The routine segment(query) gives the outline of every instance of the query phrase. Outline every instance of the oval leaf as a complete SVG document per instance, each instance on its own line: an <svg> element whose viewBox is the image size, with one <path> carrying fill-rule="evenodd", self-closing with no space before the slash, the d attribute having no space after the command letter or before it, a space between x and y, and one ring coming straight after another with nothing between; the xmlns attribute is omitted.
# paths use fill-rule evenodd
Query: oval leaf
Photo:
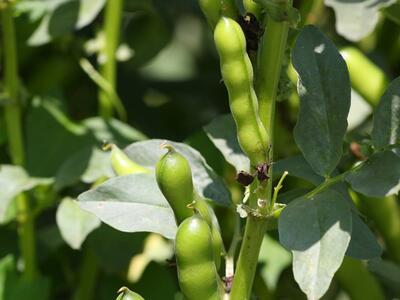
<svg viewBox="0 0 400 300"><path fill-rule="evenodd" d="M316 28L312 26L306 26L299 35L292 54L293 64L299 76L298 85L298 91L300 98L300 110L298 120L294 132L295 140L307 161L316 173L323 176L328 176L335 168L341 158L343 139L347 126L347 116L349 111L351 92L349 76L345 62L332 42L328 39Z"/></svg>
<svg viewBox="0 0 400 300"><path fill-rule="evenodd" d="M25 191L32 189L37 186L42 185L49 185L54 181L51 179L30 177L22 167L9 165L1 165L0 168L0 224L4 222L8 221L7 210L11 203L14 198L19 194Z"/></svg>
<svg viewBox="0 0 400 300"><path fill-rule="evenodd" d="M361 219L356 212L352 211L352 231L351 240L349 246L347 250L346 255L355 258L364 260L368 260L374 258L380 257L382 253L382 247L378 243L374 235L369 228Z"/></svg>
<svg viewBox="0 0 400 300"><path fill-rule="evenodd" d="M390 83L390 84L382 97L380 102L374 114L372 136L372 141L376 148L383 148L389 145L396 144L400 144L400 77L398 77Z"/></svg>
<svg viewBox="0 0 400 300"><path fill-rule="evenodd" d="M39 46L48 43L53 39L62 35L72 32L76 29L80 29L91 23L99 13L105 4L105 0L61 0L57 1L45 1L46 11L39 25L29 38L27 43L31 46ZM38 5L32 5L29 7L33 10L38 9L43 10L43 4L38 1ZM31 14L33 13L28 10L23 11Z"/></svg>
<svg viewBox="0 0 400 300"><path fill-rule="evenodd" d="M204 197L209 198L215 201L219 204L227 206L231 204L230 193L221 179L210 167L198 151L185 144L164 140L153 139L151 140L137 142L130 145L125 149L126 154L134 161L139 164L149 168L154 168L161 156L167 152L159 147L164 141L170 144L189 161L192 171L194 185L199 193Z"/></svg>
<svg viewBox="0 0 400 300"><path fill-rule="evenodd" d="M231 114L228 114L220 116L216 118L209 124L204 127L204 130L211 141L222 154L227 162L228 162L235 168L237 172L244 171L249 172L250 165L250 161L246 155L242 151L238 141L237 136L236 126L234 122L233 118Z"/></svg>
<svg viewBox="0 0 400 300"><path fill-rule="evenodd" d="M400 157L393 153L392 151L387 150L382 152L378 152L374 154L359 168L349 173L346 177L346 181L350 183L352 187L352 189L367 196L376 197L391 196L389 195L397 194L400 189Z"/></svg>
<svg viewBox="0 0 400 300"><path fill-rule="evenodd" d="M94 189L79 195L78 200L81 207L97 216L100 220L118 230L126 232L153 232L158 233L170 239L174 238L177 229L173 212L166 200L159 190L154 175L134 174L112 178Z"/></svg>
<svg viewBox="0 0 400 300"><path fill-rule="evenodd" d="M333 190L327 190L310 199L302 197L290 203L287 208L283 211L279 220L279 235L280 241L287 249L292 251L293 255L293 270L295 279L301 288L307 295L309 299L319 299L326 292L335 273L340 266L350 241L351 231L352 227L351 220L351 208L339 193Z"/></svg>
<svg viewBox="0 0 400 300"><path fill-rule="evenodd" d="M82 244L90 233L101 225L100 220L94 215L86 211L82 210L77 202L71 198L64 198L58 207L56 215L56 219L57 225L63 238L69 246L74 249L80 249Z"/></svg>

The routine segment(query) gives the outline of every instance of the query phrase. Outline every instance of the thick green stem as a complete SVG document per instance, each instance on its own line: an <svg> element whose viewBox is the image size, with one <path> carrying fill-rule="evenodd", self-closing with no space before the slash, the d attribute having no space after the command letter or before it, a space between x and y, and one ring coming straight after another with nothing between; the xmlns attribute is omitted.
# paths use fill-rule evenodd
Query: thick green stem
<svg viewBox="0 0 400 300"><path fill-rule="evenodd" d="M268 17L268 19L265 32L260 47L258 66L256 91L259 103L259 113L261 121L268 133L271 146L269 153L269 161L273 161L273 148L275 108L275 104L282 66L283 59L286 46L289 24L285 22L277 22ZM253 282L258 261L258 258L262 240L268 225L268 220L264 218L257 218L249 214L247 220L242 244L238 260L231 293L231 300L241 300L250 299ZM265 198L268 205L271 201L272 191L272 180L269 180ZM262 209L262 213L268 213L269 208L268 206ZM251 201L249 206L253 207ZM252 189L251 194L255 193Z"/></svg>
<svg viewBox="0 0 400 300"><path fill-rule="evenodd" d="M21 107L19 99L19 90L18 67L15 30L13 18L13 10L11 4L6 4L6 7L2 9L1 14L3 35L4 55L4 83L6 92L8 97L8 101L4 108L7 131L11 159L14 165L24 166L25 161L24 146L24 142L21 121ZM22 194L17 197L18 216L19 228L20 248L24 263L24 276L29 279L34 278L36 271L35 238L34 237L34 219L29 207L29 200L26 195Z"/></svg>
<svg viewBox="0 0 400 300"><path fill-rule="evenodd" d="M273 161L273 149L275 114L275 107L280 76L282 68L282 64L285 52L289 26L288 22L277 22L270 17L267 21L265 32L260 45L260 52L258 58L258 67L256 87L256 91L259 103L259 113L261 121L267 132L270 142L269 161ZM267 190L266 188L267 198L268 198L272 192L272 180L269 180ZM271 164L269 173L272 174L272 170L273 166ZM271 203L269 203L269 207L265 209L271 209Z"/></svg>
<svg viewBox="0 0 400 300"><path fill-rule="evenodd" d="M231 294L231 300L245 300L250 299L253 282L257 266L260 247L267 227L267 220L263 218L259 218L249 215L247 219L244 236L242 243L241 249L237 263L237 267L234 278Z"/></svg>
<svg viewBox="0 0 400 300"><path fill-rule="evenodd" d="M102 55L104 57L105 61L101 68L101 76L106 79L112 90L116 91L116 52L118 47L120 32L121 19L123 4L123 0L108 0L107 2L105 14L104 37L105 44ZM110 96L104 90L100 90L99 95L99 115L105 119L111 118L113 113L113 101Z"/></svg>
<svg viewBox="0 0 400 300"><path fill-rule="evenodd" d="M278 87L286 44L289 26L288 22L278 22L269 17L268 19L265 32L260 45L260 52L258 60L258 69L257 76L256 91L259 103L259 112L260 118L272 141L274 128L275 105Z"/></svg>
<svg viewBox="0 0 400 300"><path fill-rule="evenodd" d="M89 248L85 248L83 254L82 261L83 259L79 280L79 284L76 290L74 295L73 300L89 300L94 298L96 281L98 274L98 265L96 257L92 250Z"/></svg>

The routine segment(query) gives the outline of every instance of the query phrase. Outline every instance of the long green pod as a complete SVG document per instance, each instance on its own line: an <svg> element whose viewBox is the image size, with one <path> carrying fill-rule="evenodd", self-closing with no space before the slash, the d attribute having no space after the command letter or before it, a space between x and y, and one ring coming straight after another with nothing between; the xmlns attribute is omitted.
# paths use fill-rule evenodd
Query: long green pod
<svg viewBox="0 0 400 300"><path fill-rule="evenodd" d="M220 58L221 71L223 79L228 91L231 111L237 127L238 140L242 149L248 156L252 164L256 165L265 162L268 148L268 139L266 131L262 124L258 115L258 108L257 99L253 85L253 69L249 57L246 52L246 42L244 34L239 24L232 19L223 16L218 23L214 32L214 39Z"/></svg>
<svg viewBox="0 0 400 300"><path fill-rule="evenodd" d="M169 203L174 212L178 225L187 218L193 215L192 210L187 207L193 200L193 196L194 190L193 186L191 169L188 161L170 145L162 145L169 151L157 162L156 169L156 181L162 193Z"/></svg>
<svg viewBox="0 0 400 300"><path fill-rule="evenodd" d="M220 299L219 293L218 276L213 257L213 252L210 227L207 223L199 214L196 214L182 222L177 231L175 242L175 251L177 264L179 284L182 292L187 300L216 300Z"/></svg>
<svg viewBox="0 0 400 300"><path fill-rule="evenodd" d="M114 144L108 144L103 147L103 149L107 150L107 149L111 148L111 164L114 171L118 176L140 173L148 173L151 171L150 170L132 161L119 147Z"/></svg>
<svg viewBox="0 0 400 300"><path fill-rule="evenodd" d="M218 21L220 17L221 13L221 1L217 0L199 0L199 5L209 24L211 28L214 28Z"/></svg>

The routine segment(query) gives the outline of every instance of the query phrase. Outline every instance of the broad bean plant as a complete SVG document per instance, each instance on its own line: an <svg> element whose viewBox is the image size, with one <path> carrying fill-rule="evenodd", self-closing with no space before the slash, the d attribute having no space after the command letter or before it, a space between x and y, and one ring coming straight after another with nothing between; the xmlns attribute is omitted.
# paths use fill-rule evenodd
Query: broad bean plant
<svg viewBox="0 0 400 300"><path fill-rule="evenodd" d="M39 285L41 278L35 243L35 221L39 214L58 203L56 219L63 239L74 249L79 249L89 234L104 223L126 236L150 233L138 261L131 260L130 272L152 261L168 261L168 269L179 286L178 299L211 300L281 299L272 293L283 270L291 264L293 269L286 276L297 282L295 299L334 299L343 290L352 299L394 299L399 292L400 234L400 218L397 196L400 189L400 76L391 80L357 48L341 40L335 45L331 32L312 20L325 18L321 12L325 5L332 8L329 15L336 18L335 31L349 41L360 41L359 48L366 47L375 41L370 36L377 30L379 14L399 24L399 2L385 1L200 0L192 2L202 13L219 67L215 66L223 92L218 100L229 108L230 113L218 116L201 130L208 146L200 150L189 139L184 143L166 139L150 139L122 122L112 118L115 113L123 122L129 113L117 93L116 55L120 37L124 0L87 1L88 9L77 10L76 23L70 30L77 30L92 22L105 4L103 42L97 51L98 72L89 59L81 58L78 65L98 88L98 117L85 120L78 124L69 121L52 102L39 101L69 132L77 137L68 149L81 149L61 163L61 168L32 174L35 166L24 145L22 87L18 74L13 13L29 13L35 18L32 9L37 3L0 1L4 59L4 120L7 130L10 164L1 165L0 173L0 209L0 223L17 223L22 268L18 269L13 257L0 260L0 299L22 299L6 290L19 285L7 286L4 272L23 273L22 290L28 289L23 280ZM81 281L72 299L93 299L98 266L92 248L85 247ZM49 43L56 31L50 27L60 3L42 10L41 29L33 32L28 42L33 46ZM151 2L131 0L132 18L148 14L148 28L162 30ZM149 299L147 295L140 295L121 280L116 300ZM357 115L356 97L370 108L364 121L353 125L349 115ZM207 153L210 148L216 153L223 171L214 169ZM141 52L138 41L135 54L146 61L146 51ZM26 126L27 145L33 140ZM79 171L73 167L82 161L86 163ZM154 278L152 285L155 290L161 282ZM393 53L392 61L400 62ZM394 54L400 49L392 45Z"/></svg>

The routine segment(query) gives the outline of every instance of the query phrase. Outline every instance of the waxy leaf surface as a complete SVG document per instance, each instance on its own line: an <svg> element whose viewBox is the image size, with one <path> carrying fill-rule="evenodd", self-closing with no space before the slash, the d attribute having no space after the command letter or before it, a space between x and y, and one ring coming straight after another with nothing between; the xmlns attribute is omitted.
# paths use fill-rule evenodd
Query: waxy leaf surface
<svg viewBox="0 0 400 300"><path fill-rule="evenodd" d="M316 28L312 26L306 26L300 34L292 53L293 64L298 74L298 91L300 98L300 110L297 123L294 130L295 140L307 161L315 172L324 177L330 175L337 165L342 155L343 138L347 128L347 116L349 111L351 92L349 76L345 62L332 42L327 38Z"/></svg>
<svg viewBox="0 0 400 300"><path fill-rule="evenodd" d="M293 270L295 279L304 293L308 296L308 299L318 299L322 297L328 289L334 274L340 266L350 242L352 228L351 215L351 208L342 195L334 190L327 190L309 199L302 197L290 203L287 208L283 211L279 220L279 235L280 241L287 249L292 251L293 255Z"/></svg>

